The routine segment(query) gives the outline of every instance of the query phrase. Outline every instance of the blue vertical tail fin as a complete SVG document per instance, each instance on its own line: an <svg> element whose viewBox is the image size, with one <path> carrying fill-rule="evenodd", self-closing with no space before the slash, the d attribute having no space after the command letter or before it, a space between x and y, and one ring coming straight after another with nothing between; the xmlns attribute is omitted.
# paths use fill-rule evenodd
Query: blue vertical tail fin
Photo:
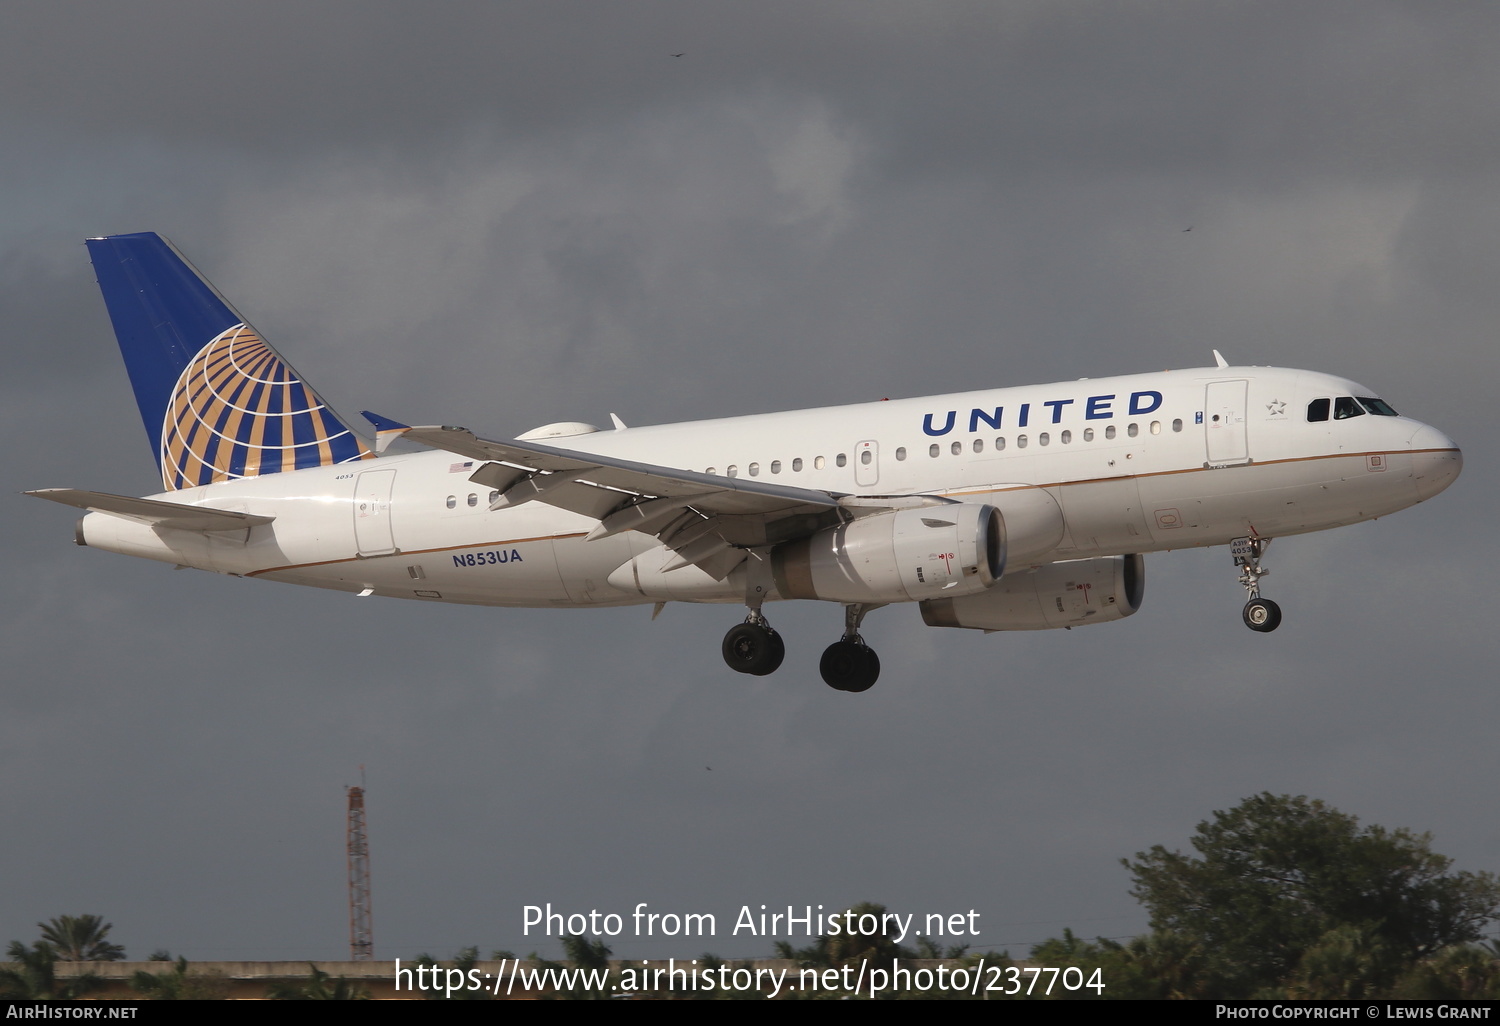
<svg viewBox="0 0 1500 1026"><path fill-rule="evenodd" d="M87 245L166 490L176 490L227 480L356 461L374 456L348 426L168 242L152 232L88 239Z"/></svg>

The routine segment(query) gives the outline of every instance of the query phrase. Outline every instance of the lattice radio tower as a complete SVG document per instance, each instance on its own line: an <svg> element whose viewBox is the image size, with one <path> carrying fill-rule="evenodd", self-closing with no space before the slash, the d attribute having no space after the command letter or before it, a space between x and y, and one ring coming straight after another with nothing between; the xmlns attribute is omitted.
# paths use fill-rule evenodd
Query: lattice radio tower
<svg viewBox="0 0 1500 1026"><path fill-rule="evenodd" d="M350 917L350 958L356 961L373 960L373 940L371 914L371 883L368 839L366 825L363 786L347 787L348 808L347 841Z"/></svg>

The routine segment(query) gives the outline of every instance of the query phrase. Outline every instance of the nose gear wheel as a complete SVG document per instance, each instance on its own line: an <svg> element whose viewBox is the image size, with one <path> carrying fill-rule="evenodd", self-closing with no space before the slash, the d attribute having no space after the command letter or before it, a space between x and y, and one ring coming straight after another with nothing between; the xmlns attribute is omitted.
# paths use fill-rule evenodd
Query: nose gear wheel
<svg viewBox="0 0 1500 1026"><path fill-rule="evenodd" d="M1282 615L1279 605L1273 601L1260 597L1259 580L1269 572L1260 562L1272 539L1253 536L1236 540L1230 544L1234 565L1241 568L1239 582L1247 591L1248 599L1242 614L1245 625L1255 632L1268 633L1275 630L1281 623Z"/></svg>

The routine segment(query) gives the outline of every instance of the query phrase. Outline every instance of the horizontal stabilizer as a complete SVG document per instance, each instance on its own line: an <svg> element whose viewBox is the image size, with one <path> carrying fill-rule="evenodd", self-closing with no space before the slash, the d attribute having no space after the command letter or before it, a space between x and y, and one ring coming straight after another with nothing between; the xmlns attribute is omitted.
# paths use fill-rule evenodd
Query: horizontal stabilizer
<svg viewBox="0 0 1500 1026"><path fill-rule="evenodd" d="M30 490L26 494L91 511L104 513L160 527L203 532L242 530L274 522L273 517L104 493L62 488Z"/></svg>

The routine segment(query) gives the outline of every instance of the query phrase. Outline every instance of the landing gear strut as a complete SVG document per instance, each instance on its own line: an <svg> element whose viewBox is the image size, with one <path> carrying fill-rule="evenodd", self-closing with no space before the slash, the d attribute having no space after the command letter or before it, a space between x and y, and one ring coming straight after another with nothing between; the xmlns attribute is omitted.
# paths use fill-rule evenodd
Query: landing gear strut
<svg viewBox="0 0 1500 1026"><path fill-rule="evenodd" d="M1252 630L1264 633L1274 631L1281 623L1282 615L1279 605L1273 601L1260 596L1259 579L1269 572L1259 563L1272 540L1253 536L1236 540L1231 545L1234 564L1242 569L1238 582L1247 589L1248 599L1243 611L1243 622Z"/></svg>
<svg viewBox="0 0 1500 1026"><path fill-rule="evenodd" d="M781 665L785 654L784 643L779 634L772 628L758 609L752 609L744 622L730 629L723 639L721 650L726 664L735 671L760 676L771 674Z"/></svg>
<svg viewBox="0 0 1500 1026"><path fill-rule="evenodd" d="M868 690L877 681L880 671L880 662L874 650L868 647L858 630L865 614L877 606L860 604L852 604L845 607L846 628L843 637L825 650L820 662L820 672L826 683L837 690L856 693Z"/></svg>

